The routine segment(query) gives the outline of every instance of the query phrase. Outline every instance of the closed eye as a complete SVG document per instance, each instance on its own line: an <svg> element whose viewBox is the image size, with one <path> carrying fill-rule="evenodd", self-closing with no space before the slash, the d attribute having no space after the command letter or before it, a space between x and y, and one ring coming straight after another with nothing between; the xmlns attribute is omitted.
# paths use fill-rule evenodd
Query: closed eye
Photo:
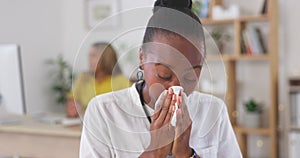
<svg viewBox="0 0 300 158"><path fill-rule="evenodd" d="M185 77L184 80L184 81L188 83L192 83L197 81L197 79L193 77L194 78L189 78Z"/></svg>
<svg viewBox="0 0 300 158"><path fill-rule="evenodd" d="M168 81L172 79L172 75L163 75L165 76L158 74L157 75L158 77L163 80Z"/></svg>

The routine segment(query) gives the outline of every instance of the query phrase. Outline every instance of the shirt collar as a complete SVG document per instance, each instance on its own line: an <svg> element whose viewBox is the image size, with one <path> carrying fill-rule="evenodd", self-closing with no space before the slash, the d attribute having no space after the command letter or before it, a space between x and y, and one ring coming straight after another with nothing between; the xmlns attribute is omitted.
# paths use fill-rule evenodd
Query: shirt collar
<svg viewBox="0 0 300 158"><path fill-rule="evenodd" d="M142 106L139 94L136 88L136 83L134 83L130 88L130 94L136 106L139 106L142 110ZM153 109L145 103L146 108L148 111L151 116L154 112L154 109Z"/></svg>

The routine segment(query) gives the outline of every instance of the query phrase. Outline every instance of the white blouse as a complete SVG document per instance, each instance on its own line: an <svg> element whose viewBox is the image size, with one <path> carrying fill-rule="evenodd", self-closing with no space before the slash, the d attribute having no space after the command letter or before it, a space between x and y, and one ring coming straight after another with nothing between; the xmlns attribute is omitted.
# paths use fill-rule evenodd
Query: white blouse
<svg viewBox="0 0 300 158"><path fill-rule="evenodd" d="M80 148L80 158L117 157L123 158L128 157L138 157L148 146L150 142L150 124L144 113L139 97L139 95L134 84L132 87L118 91L100 95L92 99L89 104L84 117ZM192 126L190 138L190 145L201 158L241 158L242 156L233 130L228 116L226 106L222 100L210 95L200 93L195 91L185 99L192 122ZM148 111L153 114L154 110L147 106Z"/></svg>

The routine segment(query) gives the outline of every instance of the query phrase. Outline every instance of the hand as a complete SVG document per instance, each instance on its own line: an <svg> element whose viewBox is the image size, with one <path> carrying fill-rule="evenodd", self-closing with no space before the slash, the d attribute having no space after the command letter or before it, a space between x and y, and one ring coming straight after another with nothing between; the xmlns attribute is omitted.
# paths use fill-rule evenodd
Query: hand
<svg viewBox="0 0 300 158"><path fill-rule="evenodd" d="M151 140L149 147L147 149L140 157L163 157L165 158L172 150L172 146L175 134L175 128L169 124L174 113L175 107L176 98L174 92L173 94L173 90L169 89L170 90L165 90L163 95L158 102L158 106L155 110L154 114L151 118L152 122L150 126Z"/></svg>
<svg viewBox="0 0 300 158"><path fill-rule="evenodd" d="M74 100L72 99L68 99L67 105L66 109L67 117L73 118L78 117L78 113L76 107L76 105L74 104L76 104Z"/></svg>
<svg viewBox="0 0 300 158"><path fill-rule="evenodd" d="M183 96L183 92L181 91L179 96L177 100L178 105L178 109L176 115L176 120L175 139L173 145L172 154L176 157L190 157L192 154L192 150L189 146L190 132L191 132L192 124L187 107L185 104Z"/></svg>

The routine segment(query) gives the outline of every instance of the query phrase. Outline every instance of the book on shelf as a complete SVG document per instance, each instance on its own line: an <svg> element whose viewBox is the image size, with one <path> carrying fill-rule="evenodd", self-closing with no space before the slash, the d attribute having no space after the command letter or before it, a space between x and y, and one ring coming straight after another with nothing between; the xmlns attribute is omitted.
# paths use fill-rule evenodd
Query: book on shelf
<svg viewBox="0 0 300 158"><path fill-rule="evenodd" d="M267 48L265 46L262 33L260 29L256 27L255 29L256 33L257 34L261 49L261 53L266 53L267 52Z"/></svg>
<svg viewBox="0 0 300 158"><path fill-rule="evenodd" d="M247 33L245 30L242 32L243 42L244 40L245 50L246 50L245 54L252 55L253 53L252 49L250 45L249 38Z"/></svg>
<svg viewBox="0 0 300 158"><path fill-rule="evenodd" d="M262 48L262 44L261 44L259 39L258 34L256 31L257 28L252 27L248 27L247 29L249 36L250 44L253 49L251 50L253 50L253 54L260 54L264 52Z"/></svg>
<svg viewBox="0 0 300 158"><path fill-rule="evenodd" d="M290 93L290 115L291 125L293 125L299 127L300 127L300 92L294 92Z"/></svg>
<svg viewBox="0 0 300 158"><path fill-rule="evenodd" d="M241 33L240 41L241 45L241 52L242 54L246 54L247 52L247 51L244 38L243 33Z"/></svg>
<svg viewBox="0 0 300 158"><path fill-rule="evenodd" d="M241 40L241 45L242 51L244 54L255 55L262 54L266 52L266 48L264 46L262 35L262 34L259 28L250 26L247 27L247 28L242 31Z"/></svg>
<svg viewBox="0 0 300 158"><path fill-rule="evenodd" d="M267 1L269 0L264 0L261 11L261 14L267 14L267 5L268 7L267 3L268 5Z"/></svg>

